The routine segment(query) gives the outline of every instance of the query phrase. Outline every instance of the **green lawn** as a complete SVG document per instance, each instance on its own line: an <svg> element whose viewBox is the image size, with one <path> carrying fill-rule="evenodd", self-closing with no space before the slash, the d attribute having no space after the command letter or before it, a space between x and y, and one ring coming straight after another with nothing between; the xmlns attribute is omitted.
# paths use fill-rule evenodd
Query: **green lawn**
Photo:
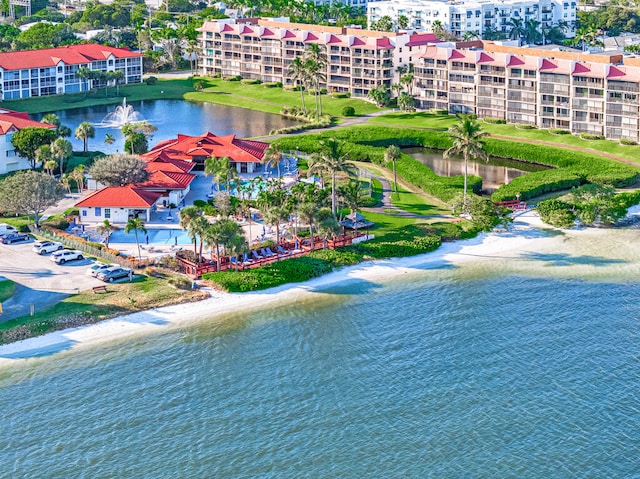
<svg viewBox="0 0 640 479"><path fill-rule="evenodd" d="M185 95L185 99L204 101L274 113L279 113L283 106L302 106L300 92L288 91L275 87L269 88L262 85L245 85L235 81L224 81L220 79L204 78L207 84L203 92L192 92ZM379 110L376 106L363 100L347 98L334 98L329 95L322 95L322 105L323 113L327 113L333 116L342 116L342 107L351 106L355 109L356 115L362 115L374 112ZM304 99L308 110L315 110L315 102L314 97L307 94Z"/></svg>
<svg viewBox="0 0 640 479"><path fill-rule="evenodd" d="M14 295L15 289L15 285L13 281L9 280L0 280L0 304L6 301Z"/></svg>
<svg viewBox="0 0 640 479"><path fill-rule="evenodd" d="M391 203L396 207L408 212L423 215L430 215L449 214L452 212L445 207L433 204L427 201L427 199L420 195L411 192L399 186L398 189L398 193L392 192L390 195Z"/></svg>
<svg viewBox="0 0 640 479"><path fill-rule="evenodd" d="M628 160L640 163L640 146L622 146L617 141L607 140L585 140L573 135L555 135L545 130L536 129L530 130L518 130L515 125L491 124L482 122L482 129L490 134L511 137L515 139L524 138L554 143L560 146L567 145L609 153ZM447 115L436 115L423 112L417 113L392 113L369 119L369 122L397 126L432 129L446 131L456 120L455 116Z"/></svg>

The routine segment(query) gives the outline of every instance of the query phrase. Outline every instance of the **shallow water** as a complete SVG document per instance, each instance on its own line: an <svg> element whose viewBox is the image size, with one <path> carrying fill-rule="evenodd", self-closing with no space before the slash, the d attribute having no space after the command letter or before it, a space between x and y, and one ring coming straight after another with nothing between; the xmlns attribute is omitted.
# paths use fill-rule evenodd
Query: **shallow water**
<svg viewBox="0 0 640 479"><path fill-rule="evenodd" d="M0 477L223 477L227 478L338 477L515 477L522 478L557 477L618 478L637 477L640 469L640 301L637 230L589 231L566 234L533 230L512 240L494 235L458 246L447 245L440 256L399 271L308 285L294 300L258 311L227 315L224 321L204 321L153 335L21 362L0 369L0 403L4 405L0 429Z"/></svg>

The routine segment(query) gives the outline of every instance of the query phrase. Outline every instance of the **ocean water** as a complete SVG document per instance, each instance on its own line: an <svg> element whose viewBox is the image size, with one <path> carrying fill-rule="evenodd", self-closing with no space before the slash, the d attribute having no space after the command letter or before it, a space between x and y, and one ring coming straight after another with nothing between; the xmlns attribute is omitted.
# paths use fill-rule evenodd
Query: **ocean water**
<svg viewBox="0 0 640 479"><path fill-rule="evenodd" d="M300 297L257 312L231 314L213 321L203 321L151 335L19 362L0 369L0 478L366 478L567 478L640 478L640 283L636 230L617 231L571 236L544 233L511 250L498 247L476 260L473 248L455 251L465 261L452 261L449 256L390 277L354 278L310 288Z"/></svg>

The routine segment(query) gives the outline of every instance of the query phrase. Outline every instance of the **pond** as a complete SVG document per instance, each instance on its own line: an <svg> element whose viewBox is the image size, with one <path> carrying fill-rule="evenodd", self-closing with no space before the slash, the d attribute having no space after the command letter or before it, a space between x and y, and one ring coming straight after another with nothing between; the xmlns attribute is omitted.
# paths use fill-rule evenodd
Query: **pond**
<svg viewBox="0 0 640 479"><path fill-rule="evenodd" d="M492 157L487 162L470 160L468 166L468 174L483 178L483 191L490 193L494 191L501 185L510 183L513 179L531 172L548 169L548 167L514 160ZM464 160L460 156L444 160L442 151L418 148L407 148L402 151L424 164L434 171L438 176L449 176L464 175Z"/></svg>
<svg viewBox="0 0 640 479"><path fill-rule="evenodd" d="M160 141L175 138L178 133L195 136L209 131L219 136L235 134L240 138L267 135L271 130L296 125L297 122L285 119L278 115L245 109L209 103L180 100L148 100L128 103L145 119L158 128L149 142L150 148ZM118 105L98 105L55 112L60 119L62 124L68 126L74 132L77 126L84 121L92 123L96 128L95 138L89 140L89 150L98 150L107 153L123 152L124 139L118 127L100 125L106 115L114 111ZM75 138L69 138L75 150L81 151L83 147L82 141ZM106 133L115 136L115 142L111 145L104 143ZM41 119L43 114L33 115L34 119Z"/></svg>

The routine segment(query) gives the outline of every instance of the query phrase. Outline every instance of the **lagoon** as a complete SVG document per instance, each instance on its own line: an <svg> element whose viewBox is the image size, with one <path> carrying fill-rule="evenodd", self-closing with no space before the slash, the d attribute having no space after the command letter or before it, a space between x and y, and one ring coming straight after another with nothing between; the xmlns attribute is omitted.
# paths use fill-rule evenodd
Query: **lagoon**
<svg viewBox="0 0 640 479"><path fill-rule="evenodd" d="M238 478L361 477L410 478L474 477L563 478L635 477L640 469L640 400L636 392L640 389L640 258L637 229L563 231L536 229L485 235L467 242L445 245L440 251L408 261L385 261L361 266L303 286L266 304L275 292L255 293L251 305L215 318L215 300L210 319L188 323L152 335L129 338L0 367L0 402L4 405L0 435L1 477Z"/></svg>
<svg viewBox="0 0 640 479"><path fill-rule="evenodd" d="M209 131L219 136L235 133L239 138L268 135L271 130L291 126L298 123L283 118L278 115L210 103L181 100L146 100L128 103L148 121L158 128L149 142L150 148L159 141L174 138L180 133L195 136ZM62 124L68 126L73 132L80 123L87 121L96 126L95 138L89 140L89 149L102 151L106 153L123 152L124 139L118 128L99 125L107 114L113 112L117 105L99 105L55 112L59 117ZM73 144L75 150L81 151L83 147L82 140L76 140L73 136L69 139ZM113 135L117 141L112 145L104 143L106 133ZM43 115L34 115L33 119L41 119Z"/></svg>

